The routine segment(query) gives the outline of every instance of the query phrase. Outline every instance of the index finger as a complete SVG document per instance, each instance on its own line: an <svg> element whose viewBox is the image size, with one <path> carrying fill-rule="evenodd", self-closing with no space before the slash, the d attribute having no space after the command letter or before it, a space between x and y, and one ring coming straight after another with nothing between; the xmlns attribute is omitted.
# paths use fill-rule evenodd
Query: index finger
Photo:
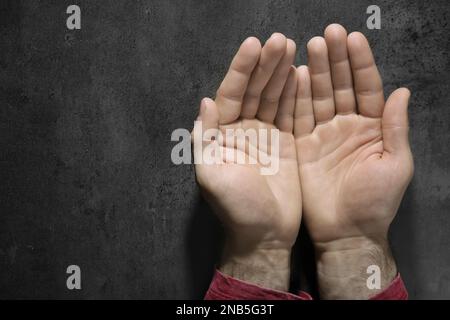
<svg viewBox="0 0 450 320"><path fill-rule="evenodd" d="M250 77L259 59L261 51L261 45L258 39L254 37L248 37L242 44L232 61L228 71L217 91L215 101L219 109L220 117L219 124L226 124L234 121L240 116L242 101L247 88Z"/></svg>

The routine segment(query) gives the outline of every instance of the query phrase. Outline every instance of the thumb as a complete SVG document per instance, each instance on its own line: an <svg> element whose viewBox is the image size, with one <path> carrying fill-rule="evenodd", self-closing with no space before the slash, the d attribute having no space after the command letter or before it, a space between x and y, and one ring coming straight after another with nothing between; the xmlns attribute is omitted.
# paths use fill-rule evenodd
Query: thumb
<svg viewBox="0 0 450 320"><path fill-rule="evenodd" d="M409 103L410 91L406 88L399 88L390 95L386 102L382 118L382 123L383 145L386 152L393 153L409 152L409 142L408 133L409 129L407 108Z"/></svg>
<svg viewBox="0 0 450 320"><path fill-rule="evenodd" d="M211 136L217 137L217 132L219 125L219 112L216 104L211 98L205 98L201 101L199 114L194 124L194 128L191 134L191 140L194 145L194 160L196 164L202 163L203 154L202 154L204 146L210 143ZM206 135L205 136L205 132L210 134Z"/></svg>
<svg viewBox="0 0 450 320"><path fill-rule="evenodd" d="M196 138L198 138L203 135L204 132L209 129L218 129L219 123L219 112L216 103L212 99L208 98L203 98L200 104L199 113L194 123L194 127L191 133L191 139L193 143Z"/></svg>
<svg viewBox="0 0 450 320"><path fill-rule="evenodd" d="M199 119L197 119L202 121L202 126L203 132L204 132L209 129L218 129L219 123L219 113L218 108L216 104L212 99L208 98L204 98L201 102L200 109Z"/></svg>

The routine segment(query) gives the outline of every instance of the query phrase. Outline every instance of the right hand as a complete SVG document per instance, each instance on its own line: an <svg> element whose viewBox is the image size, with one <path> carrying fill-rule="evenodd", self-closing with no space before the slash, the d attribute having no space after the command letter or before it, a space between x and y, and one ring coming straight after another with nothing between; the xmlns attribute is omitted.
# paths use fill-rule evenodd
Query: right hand
<svg viewBox="0 0 450 320"><path fill-rule="evenodd" d="M295 131L306 223L317 252L319 279L325 287L326 278L345 281L341 286L333 283L333 293L342 294L356 283L360 286L352 292L364 298L368 264L378 264L384 278L383 286L387 286L396 274L396 266L390 253L387 238L388 229L396 213L406 188L413 175L413 161L408 139L408 123L407 110L410 93L405 87L394 91L385 103L382 83L368 41L361 33L355 32L348 36L344 28L337 24L326 27L325 38L315 37L308 42L308 66L299 67L299 90L297 94L297 124Z"/></svg>

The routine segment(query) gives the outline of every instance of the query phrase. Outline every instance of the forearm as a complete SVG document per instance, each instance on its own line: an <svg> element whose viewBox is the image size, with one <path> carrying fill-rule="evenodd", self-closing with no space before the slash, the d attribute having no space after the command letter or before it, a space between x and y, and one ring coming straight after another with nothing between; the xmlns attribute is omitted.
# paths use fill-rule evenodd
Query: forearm
<svg viewBox="0 0 450 320"><path fill-rule="evenodd" d="M322 299L367 299L388 287L397 274L397 268L388 244L386 237L355 237L345 239L315 244L316 252L317 270L320 295ZM369 266L379 267L380 273L380 287L368 286L367 280L372 274L367 272Z"/></svg>
<svg viewBox="0 0 450 320"><path fill-rule="evenodd" d="M224 252L219 268L221 272L237 279L258 285L258 286L281 291L288 291L290 279L290 262L291 250L278 248L274 249L268 248L263 249L245 250L245 251L233 249L226 246Z"/></svg>

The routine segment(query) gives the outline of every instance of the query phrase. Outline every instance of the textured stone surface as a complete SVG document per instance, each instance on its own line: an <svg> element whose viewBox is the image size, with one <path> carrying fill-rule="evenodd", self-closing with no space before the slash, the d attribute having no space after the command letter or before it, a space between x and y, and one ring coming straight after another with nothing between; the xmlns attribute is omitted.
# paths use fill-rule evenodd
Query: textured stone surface
<svg viewBox="0 0 450 320"><path fill-rule="evenodd" d="M0 298L200 298L206 288L220 247L221 228L199 196L192 166L173 166L170 160L172 130L180 127L191 128L201 97L213 95L239 43L247 36L254 35L264 40L274 31L282 32L295 40L300 48L296 63L305 63L305 43L312 36L321 34L328 23L339 22L349 29L362 31L370 38L387 92L403 84L414 92L410 109L412 143L417 171L391 231L394 253L412 298L450 298L450 158L449 1L376 1L382 10L382 30L367 30L365 9L372 1L283 1L279 0L175 1L73 1L82 8L82 30L70 31L65 27L67 1L0 1L1 46L0 55L0 195ZM82 291L66 290L66 267L71 264L80 265L82 272ZM310 273L300 285L306 287L313 278ZM301 277L296 269L293 279L296 287Z"/></svg>

